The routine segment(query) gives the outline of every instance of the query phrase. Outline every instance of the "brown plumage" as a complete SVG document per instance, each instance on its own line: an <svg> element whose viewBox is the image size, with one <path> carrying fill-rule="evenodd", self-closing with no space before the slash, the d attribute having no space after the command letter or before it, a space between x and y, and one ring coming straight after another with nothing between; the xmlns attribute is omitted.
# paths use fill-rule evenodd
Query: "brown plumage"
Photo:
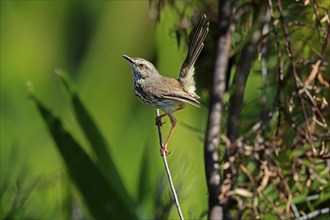
<svg viewBox="0 0 330 220"><path fill-rule="evenodd" d="M130 62L131 70L133 74L133 91L140 101L157 109L160 109L166 113L156 118L156 122L161 124L161 118L168 115L171 121L172 126L165 143L162 148L163 151L167 152L166 148L170 137L176 124L176 119L173 114L174 112L184 108L186 102L199 108L199 103L198 99L200 98L195 92L194 69L194 65L204 45L204 41L208 32L208 27L209 23L205 20L207 16L203 15L199 22L190 44L186 58L182 65L178 79L161 76L154 65L148 61L141 58L132 58L126 55L122 56Z"/></svg>

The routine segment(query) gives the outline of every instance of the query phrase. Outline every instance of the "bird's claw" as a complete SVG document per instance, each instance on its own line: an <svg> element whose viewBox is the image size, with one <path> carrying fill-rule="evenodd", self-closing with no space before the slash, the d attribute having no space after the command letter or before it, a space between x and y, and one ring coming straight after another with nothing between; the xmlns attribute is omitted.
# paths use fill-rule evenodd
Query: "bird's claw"
<svg viewBox="0 0 330 220"><path fill-rule="evenodd" d="M167 146L162 146L160 149L160 153L163 158L164 154L166 156L170 154L171 152L172 151L168 151Z"/></svg>
<svg viewBox="0 0 330 220"><path fill-rule="evenodd" d="M161 119L163 118L159 117L156 117L155 122L156 125L161 126L167 122L162 122Z"/></svg>

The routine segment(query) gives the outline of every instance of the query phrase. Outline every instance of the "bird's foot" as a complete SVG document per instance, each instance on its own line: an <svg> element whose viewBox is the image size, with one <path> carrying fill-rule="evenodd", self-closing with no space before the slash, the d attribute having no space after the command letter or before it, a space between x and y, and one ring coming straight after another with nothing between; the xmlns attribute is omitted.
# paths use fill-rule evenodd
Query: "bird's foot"
<svg viewBox="0 0 330 220"><path fill-rule="evenodd" d="M165 117L162 115L155 118L155 123L157 126L161 126L167 122L162 122L162 117Z"/></svg>
<svg viewBox="0 0 330 220"><path fill-rule="evenodd" d="M160 149L160 153L163 158L164 154L166 156L170 154L171 152L170 150L169 152L166 145L163 145Z"/></svg>

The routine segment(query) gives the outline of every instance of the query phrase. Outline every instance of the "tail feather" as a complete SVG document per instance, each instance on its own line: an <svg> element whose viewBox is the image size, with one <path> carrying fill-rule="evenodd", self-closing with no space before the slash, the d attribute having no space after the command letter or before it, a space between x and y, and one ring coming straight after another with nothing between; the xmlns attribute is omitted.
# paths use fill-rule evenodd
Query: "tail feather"
<svg viewBox="0 0 330 220"><path fill-rule="evenodd" d="M206 15L203 15L200 20L194 34L189 46L189 50L188 51L187 56L182 66L180 71L179 80L182 84L185 90L189 93L196 98L199 98L195 91L196 90L194 78L195 71L194 70L194 65L198 57L202 50L204 45L204 41L207 35L209 29L208 28L209 24L206 19Z"/></svg>

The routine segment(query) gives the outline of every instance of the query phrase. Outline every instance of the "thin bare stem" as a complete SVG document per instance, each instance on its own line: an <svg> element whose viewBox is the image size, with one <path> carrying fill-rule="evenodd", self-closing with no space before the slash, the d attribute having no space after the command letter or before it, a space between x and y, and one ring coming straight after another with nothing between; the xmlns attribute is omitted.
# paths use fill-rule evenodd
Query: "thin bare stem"
<svg viewBox="0 0 330 220"><path fill-rule="evenodd" d="M178 198L173 182L170 171L167 161L166 157L166 153L163 149L162 151L161 150L162 154L163 161L167 175L169 181L170 187L172 192L176 207L177 207L178 214L181 220L183 220L184 219L181 211L180 204ZM160 123L157 123L158 132L160 145L160 147L161 149L163 145L162 136L161 127ZM160 116L160 112L159 109L156 109L156 117L158 117Z"/></svg>

